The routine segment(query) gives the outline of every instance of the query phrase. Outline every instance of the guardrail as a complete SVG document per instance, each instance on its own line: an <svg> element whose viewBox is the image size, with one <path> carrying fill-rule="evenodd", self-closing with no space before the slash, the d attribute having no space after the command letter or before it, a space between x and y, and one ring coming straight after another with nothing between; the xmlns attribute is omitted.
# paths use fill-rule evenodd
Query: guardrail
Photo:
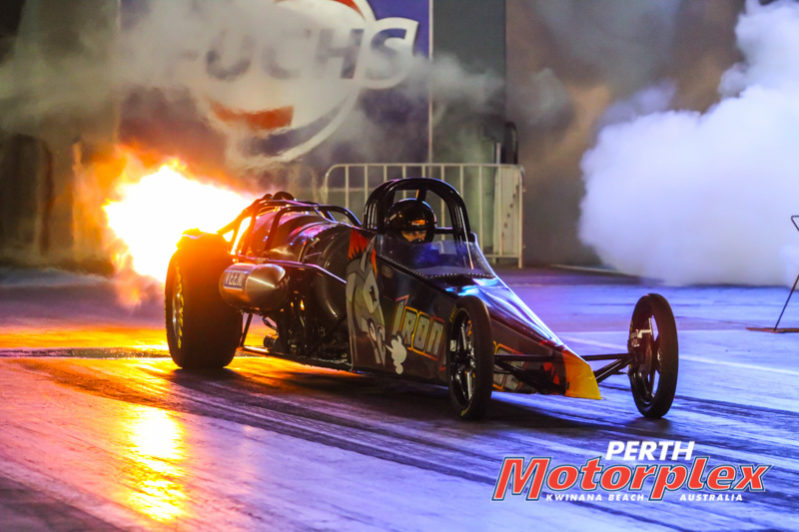
<svg viewBox="0 0 799 532"><path fill-rule="evenodd" d="M519 165L478 163L360 163L358 164L335 164L325 172L317 200L327 203L340 204L362 217L362 208L372 190L381 183L391 179L423 176L442 179L456 187L466 202L472 227L477 234L486 257L494 261L514 259L518 267L522 267L523 245L522 231L523 216L524 168ZM445 220L446 212L442 205L435 207L440 220Z"/></svg>

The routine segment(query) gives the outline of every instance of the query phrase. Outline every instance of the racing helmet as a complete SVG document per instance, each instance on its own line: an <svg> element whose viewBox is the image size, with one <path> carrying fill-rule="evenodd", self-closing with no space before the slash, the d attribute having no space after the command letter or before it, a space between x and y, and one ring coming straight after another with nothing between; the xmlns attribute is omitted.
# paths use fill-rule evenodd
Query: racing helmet
<svg viewBox="0 0 799 532"><path fill-rule="evenodd" d="M428 203L422 200L413 198L407 198L396 202L390 208L385 220L388 233L398 238L403 238L411 242L429 242L433 239L436 222L436 217L434 211Z"/></svg>

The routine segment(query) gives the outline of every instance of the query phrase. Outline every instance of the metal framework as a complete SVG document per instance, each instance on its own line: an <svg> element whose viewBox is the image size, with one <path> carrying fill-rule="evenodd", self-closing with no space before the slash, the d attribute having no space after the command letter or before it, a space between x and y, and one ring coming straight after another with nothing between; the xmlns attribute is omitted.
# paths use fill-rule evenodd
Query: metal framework
<svg viewBox="0 0 799 532"><path fill-rule="evenodd" d="M799 332L799 329L793 328L784 328L780 329L779 324L782 318L790 300L799 282L799 274L798 274L789 293L781 312L773 328L772 327L772 332ZM793 224L795 228L799 231L799 224L797 224L797 220L799 217L799 215L792 215L790 218L791 223Z"/></svg>
<svg viewBox="0 0 799 532"><path fill-rule="evenodd" d="M382 183L392 179L412 177L428 177L441 179L456 187L468 203L473 225L486 257L493 260L513 260L518 267L522 267L523 246L523 215L524 169L520 165L477 163L361 163L333 165L325 172L319 194L321 202L343 204L348 210L352 204L356 211L365 204L372 190ZM439 207L441 215L445 216L443 205Z"/></svg>
<svg viewBox="0 0 799 532"><path fill-rule="evenodd" d="M581 358L586 361L609 360L614 361L595 370L594 375L598 383L612 375L620 373L632 363L633 359L631 353L584 355ZM496 365L516 376L520 374L520 370L509 363L512 362L550 362L556 359L554 354L495 354L495 361Z"/></svg>

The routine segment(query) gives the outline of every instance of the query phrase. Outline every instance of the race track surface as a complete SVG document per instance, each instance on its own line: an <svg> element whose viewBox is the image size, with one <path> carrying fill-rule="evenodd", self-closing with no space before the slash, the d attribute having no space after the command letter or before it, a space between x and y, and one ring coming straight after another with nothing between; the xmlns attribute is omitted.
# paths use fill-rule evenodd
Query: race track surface
<svg viewBox="0 0 799 532"><path fill-rule="evenodd" d="M785 288L663 287L623 277L552 270L510 271L501 275L562 339L580 354L624 351L630 314L638 296L655 290L669 298L677 317L681 354L677 399L665 420L645 420L635 409L626 375L613 376L600 386L603 401L496 393L488 421L463 423L452 418L446 389L385 378L306 367L271 358L237 357L226 371L204 375L183 372L158 352L163 342L160 307L156 302L131 311L116 305L108 282L53 274L40 278L3 270L0 274L0 529L181 529L478 530L534 528L544 530L797 530L799 519L799 335L748 331L746 326L772 326L788 292ZM771 464L764 478L766 492L743 492L741 501L680 501L688 489L666 494L663 501L527 501L524 494L492 502L492 493L504 456L550 457L553 464L580 465L604 453L612 440L695 441L694 456L708 456L710 465ZM799 300L784 316L785 326L799 325Z"/></svg>

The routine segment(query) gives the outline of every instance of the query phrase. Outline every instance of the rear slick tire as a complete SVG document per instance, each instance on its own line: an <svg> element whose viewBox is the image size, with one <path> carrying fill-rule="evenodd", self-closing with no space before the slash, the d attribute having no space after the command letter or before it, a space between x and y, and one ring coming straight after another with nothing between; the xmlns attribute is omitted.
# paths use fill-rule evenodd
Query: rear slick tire
<svg viewBox="0 0 799 532"><path fill-rule="evenodd" d="M493 386L493 370L494 364L493 343L491 335L490 317L484 303L479 298L472 296L459 298L450 332L447 356L447 375L451 404L459 418L466 420L477 420L485 417L490 403Z"/></svg>
<svg viewBox="0 0 799 532"><path fill-rule="evenodd" d="M185 370L218 370L228 365L232 360L240 341L242 330L241 313L225 303L218 292L218 282L223 271L231 262L229 255L196 248L192 249L179 249L173 256L169 264L165 288L165 316L168 346L173 362Z"/></svg>

